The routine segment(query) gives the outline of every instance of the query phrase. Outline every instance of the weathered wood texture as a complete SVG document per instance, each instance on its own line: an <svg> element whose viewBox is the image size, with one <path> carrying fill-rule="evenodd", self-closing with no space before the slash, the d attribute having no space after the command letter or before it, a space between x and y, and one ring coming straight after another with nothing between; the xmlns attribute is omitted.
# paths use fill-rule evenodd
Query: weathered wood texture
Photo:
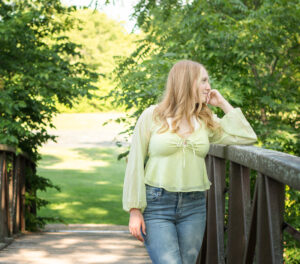
<svg viewBox="0 0 300 264"><path fill-rule="evenodd" d="M300 191L300 158L283 153L251 146L234 146L212 145L206 159L206 165L209 178L212 183L211 187L207 194L207 225L201 250L197 262L198 264L247 263L256 263L260 264L271 263L283 263L283 231L289 232L294 238L299 240L300 233L284 221L285 191L285 185ZM251 200L251 169L254 173L255 188ZM226 175L226 164L230 166ZM228 210L225 209L226 201L228 205ZM226 188L226 178L229 186Z"/></svg>
<svg viewBox="0 0 300 264"><path fill-rule="evenodd" d="M279 152L250 146L232 146L212 145L206 159L206 165L209 178L212 183L211 187L207 194L207 223L202 246L197 263L211 264L234 263L283 263L282 255L283 251L282 243L283 231L289 232L294 238L300 240L300 233L284 221L285 185L300 191L300 158ZM13 235L25 230L25 173L27 168L35 171L35 165L25 154L17 155L14 149L4 145L0 145L0 244L8 243ZM251 176L251 171L256 172L255 185L252 197L250 188ZM37 208L33 207L29 210L35 214ZM228 182L228 187L226 187L226 178ZM228 174L226 167L228 163ZM228 210L225 209L228 203Z"/></svg>
<svg viewBox="0 0 300 264"><path fill-rule="evenodd" d="M0 219L0 248L11 242L13 237L23 231L25 231L25 174L28 167L35 170L35 164L29 159L27 155L23 153L16 155L15 149L5 145L0 145Z"/></svg>

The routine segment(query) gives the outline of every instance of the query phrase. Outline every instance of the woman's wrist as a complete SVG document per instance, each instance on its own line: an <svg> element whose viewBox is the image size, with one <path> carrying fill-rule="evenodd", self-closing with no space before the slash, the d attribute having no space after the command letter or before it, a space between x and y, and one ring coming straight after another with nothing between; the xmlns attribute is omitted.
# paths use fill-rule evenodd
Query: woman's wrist
<svg viewBox="0 0 300 264"><path fill-rule="evenodd" d="M220 104L219 107L223 110L225 114L234 109L232 105L225 99L223 99Z"/></svg>
<svg viewBox="0 0 300 264"><path fill-rule="evenodd" d="M130 213L138 211L142 211L138 208L131 208L129 211Z"/></svg>

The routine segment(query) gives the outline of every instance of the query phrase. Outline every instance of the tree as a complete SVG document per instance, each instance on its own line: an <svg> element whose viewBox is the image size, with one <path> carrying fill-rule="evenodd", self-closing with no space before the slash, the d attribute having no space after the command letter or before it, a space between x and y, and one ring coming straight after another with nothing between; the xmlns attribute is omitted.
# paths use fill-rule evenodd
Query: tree
<svg viewBox="0 0 300 264"><path fill-rule="evenodd" d="M299 87L300 40L299 36L300 28L300 6L299 1L273 0L250 1L246 0L214 0L210 1L202 0L188 1L166 0L161 1L149 0L141 0L135 7L134 15L137 19L138 26L146 33L146 37L140 41L140 45L132 55L122 60L115 72L118 85L108 96L112 96L116 105L123 105L128 110L135 110L128 116L132 119L128 122L128 134L132 131L136 119L146 107L156 102L163 92L168 72L173 64L180 59L191 59L204 64L210 75L212 82L212 88L218 89L233 106L240 107L258 135L259 146L300 156L299 111L300 92ZM299 193L286 187L287 193L285 220L299 229ZM299 263L299 257L290 248L289 257L290 263ZM288 247L293 248L295 241L288 241ZM223 115L218 109L213 109L219 115ZM120 157L126 156L129 152L124 152Z"/></svg>
<svg viewBox="0 0 300 264"><path fill-rule="evenodd" d="M182 1L167 0L158 2L142 0L136 5L134 14L140 27L147 33L147 37L142 41L136 51L129 57L123 60L116 71L119 89L113 91L109 94L117 99L114 103L124 105L129 109L134 107L137 111L132 115L136 117L147 106L156 101L164 89L166 77L171 65L177 60L188 58L200 62L205 65L212 79L212 87L220 90L233 105L242 108L247 118L253 126L259 137L260 146L296 155L300 155L299 130L299 75L297 71L299 64L299 1L287 1L283 0L273 1L211 1L197 0L184 5Z"/></svg>
<svg viewBox="0 0 300 264"><path fill-rule="evenodd" d="M82 56L79 61L83 62L89 69L97 72L101 75L97 83L94 84L98 89L91 92L96 95L90 99L86 98L80 98L80 102L71 109L60 105L58 107L61 112L94 112L115 110L109 100L103 101L99 100L99 96L106 94L114 88L115 84L112 79L110 74L116 66L115 59L120 56L129 56L131 52L133 52L136 47L134 41L138 38L138 34L128 34L120 22L110 19L105 13L101 13L97 10L92 10L88 8L77 10L67 15L76 21L76 25L74 25L72 29L62 33L68 36L70 41L79 45Z"/></svg>
<svg viewBox="0 0 300 264"><path fill-rule="evenodd" d="M74 20L66 14L76 9L74 7L66 8L62 6L59 0L52 0L44 1L40 0L10 1L0 0L0 80L0 143L16 147L18 151L25 151L35 163L41 158L37 148L50 139L55 141L55 136L49 135L46 130L47 126L54 127L51 121L57 112L56 101L67 106L71 107L79 96L91 97L91 91L97 88L93 84L98 78L98 74L90 69L83 63L76 60L82 56L78 50L79 46L69 41L63 33L72 28ZM35 194L37 189L45 190L46 187L56 187L49 181L39 176L32 170L26 178L27 197L38 206L45 205L46 201L37 198ZM44 220L30 217L30 212L27 212L27 227L32 227L36 224L42 224ZM60 17L65 14L64 19Z"/></svg>

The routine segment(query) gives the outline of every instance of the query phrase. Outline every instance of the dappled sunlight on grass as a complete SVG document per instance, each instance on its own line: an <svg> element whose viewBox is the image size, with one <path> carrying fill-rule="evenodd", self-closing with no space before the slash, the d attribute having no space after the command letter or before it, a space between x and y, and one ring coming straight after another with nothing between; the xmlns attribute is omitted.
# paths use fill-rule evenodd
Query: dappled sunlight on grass
<svg viewBox="0 0 300 264"><path fill-rule="evenodd" d="M37 164L39 166L45 167L46 166L51 166L56 163L62 162L62 160L59 156L55 154L56 155L43 154L43 158L40 162L39 160Z"/></svg>
<svg viewBox="0 0 300 264"><path fill-rule="evenodd" d="M103 127L102 125L104 121L111 118L124 117L125 115L124 113L120 113L116 112L114 113L107 113L107 116L105 120L99 120L99 114L97 113L79 113L75 114L69 113L62 113L58 115L53 118L53 123L55 124L56 128L57 129L55 129L48 127L48 130L51 131L51 130L55 131L59 130L63 131L72 129L73 130L79 131L83 130L84 131L88 129L89 130L96 130ZM122 124L112 122L105 126L111 129L118 130L122 129Z"/></svg>
<svg viewBox="0 0 300 264"><path fill-rule="evenodd" d="M97 181L99 182L95 182L95 184L106 185L104 184L109 184L109 182L107 181Z"/></svg>
<svg viewBox="0 0 300 264"><path fill-rule="evenodd" d="M94 154L97 150L99 153L99 149L95 150L96 149L72 149L60 148L59 151L55 148L47 148L48 154L43 156L42 160L39 164L40 168L47 169L75 169L85 171L89 171L94 170L94 168L99 166L106 167L110 165L109 162L111 155L104 153L104 155L97 154L99 155L94 158Z"/></svg>
<svg viewBox="0 0 300 264"><path fill-rule="evenodd" d="M57 129L50 129L50 132L58 136L57 143L46 144L38 150L43 158L38 162L37 171L38 175L50 179L53 184L58 185L61 189L61 193L53 188L47 188L46 192L38 191L37 195L41 198L50 201L48 205L39 209L36 215L43 216L56 217L62 219L67 223L80 224L86 223L93 224L115 224L128 225L128 214L122 208L122 189L126 164L125 160L118 161L117 158L119 154L127 150L127 147L116 147L113 143L117 134L123 130L120 124L112 123L102 128L102 123L115 116L110 114L106 115L98 114L61 114L56 118L54 123Z"/></svg>
<svg viewBox="0 0 300 264"><path fill-rule="evenodd" d="M77 152L81 157L87 160L106 161L111 161L113 156L116 154L116 148L101 148L101 151L99 151L99 148L74 148L73 150ZM117 157L116 155L115 157Z"/></svg>
<svg viewBox="0 0 300 264"><path fill-rule="evenodd" d="M116 195L111 195L107 194L106 196L105 194L105 197L98 198L97 201L105 201L105 202L118 199L119 197Z"/></svg>
<svg viewBox="0 0 300 264"><path fill-rule="evenodd" d="M54 210L58 210L65 209L71 205L82 205L82 203L81 202L77 202L73 201L75 202L64 203L54 204L54 203L50 205L50 208Z"/></svg>
<svg viewBox="0 0 300 264"><path fill-rule="evenodd" d="M51 147L43 149L42 158L38 167L38 174L51 180L56 185L61 186L61 193L52 188L47 190L47 192L38 192L38 196L51 202L52 203L38 211L38 216L46 216L59 217L63 219L68 223L120 224L124 225L128 225L128 214L122 208L122 188L126 163L124 160L118 161L117 156L124 150L116 147L78 148L58 148Z"/></svg>
<svg viewBox="0 0 300 264"><path fill-rule="evenodd" d="M105 162L101 161L95 162L91 162L84 160L65 160L65 161L50 167L51 168L54 169L75 169L83 171L87 171L94 170L94 168L92 167L96 167L98 165L102 167L109 166L109 164ZM45 167L48 168L50 168L49 167Z"/></svg>
<svg viewBox="0 0 300 264"><path fill-rule="evenodd" d="M70 197L70 195L66 193L56 193L55 195L56 197L60 197L65 198Z"/></svg>
<svg viewBox="0 0 300 264"><path fill-rule="evenodd" d="M108 214L108 210L106 210L99 208L88 208L86 212L88 214L94 214L95 216L100 215L106 215Z"/></svg>

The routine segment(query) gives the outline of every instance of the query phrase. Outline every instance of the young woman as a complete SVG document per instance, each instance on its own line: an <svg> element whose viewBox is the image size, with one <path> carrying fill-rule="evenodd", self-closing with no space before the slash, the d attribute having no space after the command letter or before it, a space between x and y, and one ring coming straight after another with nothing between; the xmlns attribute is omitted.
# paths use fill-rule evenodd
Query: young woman
<svg viewBox="0 0 300 264"><path fill-rule="evenodd" d="M209 189L211 184L208 178L205 163L205 157L209 150L209 143L232 145L239 144L254 144L257 140L257 136L239 108L233 108L216 89L211 90L208 73L202 64L187 59L176 63L169 72L165 93L162 101L145 109L137 121L134 131L125 175L123 191L123 209L130 212L129 229L132 235L144 243L153 263L158 264L190 264L195 263L201 247L206 224L206 198L205 191ZM221 108L226 113L221 119L211 112L207 104Z"/></svg>

